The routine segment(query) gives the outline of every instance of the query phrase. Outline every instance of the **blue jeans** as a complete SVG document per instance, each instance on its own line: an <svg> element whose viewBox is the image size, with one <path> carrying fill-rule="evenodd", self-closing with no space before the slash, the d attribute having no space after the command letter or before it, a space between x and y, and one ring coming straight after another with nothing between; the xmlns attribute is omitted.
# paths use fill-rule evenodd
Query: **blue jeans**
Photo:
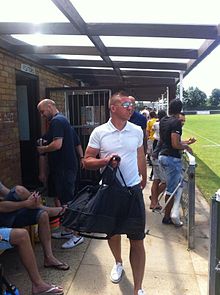
<svg viewBox="0 0 220 295"><path fill-rule="evenodd" d="M171 195L181 180L182 178L182 162L180 158L171 157L171 156L160 155L159 158L159 162L163 169L164 169L166 181L166 187L167 185L166 191L167 195Z"/></svg>

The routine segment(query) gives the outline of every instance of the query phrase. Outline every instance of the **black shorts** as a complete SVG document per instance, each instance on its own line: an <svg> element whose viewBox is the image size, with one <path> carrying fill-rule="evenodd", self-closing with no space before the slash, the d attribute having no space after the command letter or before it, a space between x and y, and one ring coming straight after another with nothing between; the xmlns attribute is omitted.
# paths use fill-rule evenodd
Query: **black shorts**
<svg viewBox="0 0 220 295"><path fill-rule="evenodd" d="M140 217L142 218L143 226L142 230L134 233L131 233L127 234L127 237L131 240L143 240L145 237L145 224L146 220L145 213L145 207L142 190L141 191L140 185L135 185L135 186L130 188L130 190L134 193L135 197L136 198L139 205L140 206L134 206L133 210L132 211L132 217Z"/></svg>
<svg viewBox="0 0 220 295"><path fill-rule="evenodd" d="M65 204L68 202L73 200L75 188L76 174L72 170L68 170L66 171L59 171L55 173L51 173L48 178L48 196L52 198L58 198L63 206Z"/></svg>

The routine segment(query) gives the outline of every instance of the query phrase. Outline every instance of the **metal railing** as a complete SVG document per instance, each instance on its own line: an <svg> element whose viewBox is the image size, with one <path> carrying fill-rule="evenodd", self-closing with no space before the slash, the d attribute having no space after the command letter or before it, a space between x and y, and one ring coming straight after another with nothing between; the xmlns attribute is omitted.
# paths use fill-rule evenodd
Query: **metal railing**
<svg viewBox="0 0 220 295"><path fill-rule="evenodd" d="M185 221L187 225L187 233L188 249L193 249L195 246L195 192L195 172L196 164L195 157L186 151L183 156L183 164L184 176L183 180L182 187L183 192L182 193L181 204Z"/></svg>
<svg viewBox="0 0 220 295"><path fill-rule="evenodd" d="M220 188L212 198L211 201L210 223L210 235L209 256L209 275L208 294L211 295L219 295L220 293Z"/></svg>
<svg viewBox="0 0 220 295"><path fill-rule="evenodd" d="M176 196L176 200L174 200L173 210L175 205L177 210L179 211L180 204L182 208L183 214L184 222L187 226L187 231L186 236L188 243L188 249L194 249L195 245L195 187L195 172L196 164L195 157L187 151L183 153L182 162L182 178L178 185L173 192L170 197L170 200L174 194ZM163 207L160 211L154 210L152 211L160 214L164 212L166 206L169 201L169 198ZM166 188L165 191L161 193L159 197L159 202L166 192ZM178 212L175 216L176 221L179 219ZM176 225L180 222L175 222ZM171 219L172 217L172 211L171 213ZM181 201L179 205L179 200Z"/></svg>

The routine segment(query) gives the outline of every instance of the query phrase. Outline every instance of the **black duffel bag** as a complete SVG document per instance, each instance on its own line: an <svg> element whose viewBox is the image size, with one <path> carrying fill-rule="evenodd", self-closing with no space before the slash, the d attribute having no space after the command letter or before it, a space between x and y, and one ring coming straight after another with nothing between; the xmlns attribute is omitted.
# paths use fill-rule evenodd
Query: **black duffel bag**
<svg viewBox="0 0 220 295"><path fill-rule="evenodd" d="M140 191L139 185L129 189L125 183L122 175L118 167L114 168L107 166L101 176L102 184L94 186L90 185L87 186L79 192L78 192L73 201L69 202L64 214L62 225L77 231L80 235L94 238L107 239L116 234L130 234L143 231L145 219L144 216L144 212L141 207L136 193ZM123 187L116 175L118 169L125 185ZM141 212L138 217L136 213L133 217L133 212Z"/></svg>

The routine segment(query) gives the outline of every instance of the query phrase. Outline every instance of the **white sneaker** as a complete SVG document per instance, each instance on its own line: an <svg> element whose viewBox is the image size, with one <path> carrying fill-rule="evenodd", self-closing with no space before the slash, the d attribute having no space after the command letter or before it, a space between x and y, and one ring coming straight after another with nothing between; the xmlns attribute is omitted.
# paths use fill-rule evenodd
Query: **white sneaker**
<svg viewBox="0 0 220 295"><path fill-rule="evenodd" d="M139 290L138 291L138 295L146 295L146 293L141 289Z"/></svg>
<svg viewBox="0 0 220 295"><path fill-rule="evenodd" d="M110 278L110 280L114 283L119 283L122 278L123 272L124 270L122 264L123 263L117 262L113 267L111 271Z"/></svg>
<svg viewBox="0 0 220 295"><path fill-rule="evenodd" d="M74 247L84 242L84 238L80 236L74 236L66 242L60 247L64 249L69 249Z"/></svg>
<svg viewBox="0 0 220 295"><path fill-rule="evenodd" d="M60 231L52 233L51 237L55 239L69 239L73 237L74 236L72 232L63 231Z"/></svg>

